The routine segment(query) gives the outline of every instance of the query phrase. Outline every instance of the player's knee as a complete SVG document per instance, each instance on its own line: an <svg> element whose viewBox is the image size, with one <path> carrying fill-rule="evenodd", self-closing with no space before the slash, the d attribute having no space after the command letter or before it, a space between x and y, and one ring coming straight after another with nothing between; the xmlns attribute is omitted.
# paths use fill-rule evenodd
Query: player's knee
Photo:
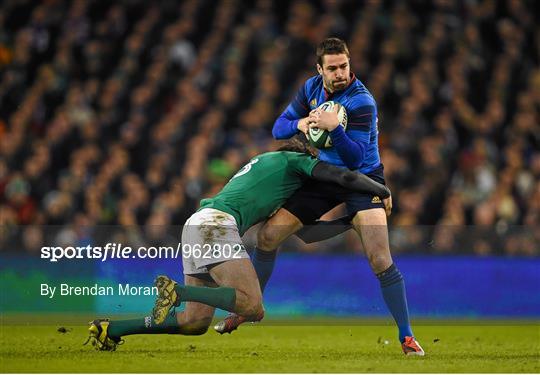
<svg viewBox="0 0 540 375"><path fill-rule="evenodd" d="M263 251L272 251L276 249L279 245L278 238L273 231L269 226L264 226L258 231L257 238L257 248Z"/></svg>
<svg viewBox="0 0 540 375"><path fill-rule="evenodd" d="M370 266L375 273L378 273L383 271L387 269L392 263L392 259L388 256L385 254L380 254L376 253L374 254L370 254L368 255L368 259Z"/></svg>

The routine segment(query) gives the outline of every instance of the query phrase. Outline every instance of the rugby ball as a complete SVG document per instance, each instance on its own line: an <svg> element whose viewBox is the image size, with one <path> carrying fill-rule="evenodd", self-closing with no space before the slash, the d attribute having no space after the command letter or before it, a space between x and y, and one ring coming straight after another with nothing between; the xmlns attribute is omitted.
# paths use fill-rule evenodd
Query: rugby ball
<svg viewBox="0 0 540 375"><path fill-rule="evenodd" d="M309 129L308 132L307 137L310 145L316 148L321 149L328 148L332 147L332 143L330 135L328 130L323 130L315 127ZM347 113L344 107L340 104L336 102L332 101L328 101L321 104L318 108L324 111L331 112L337 108L337 114L339 125L346 129L347 125Z"/></svg>

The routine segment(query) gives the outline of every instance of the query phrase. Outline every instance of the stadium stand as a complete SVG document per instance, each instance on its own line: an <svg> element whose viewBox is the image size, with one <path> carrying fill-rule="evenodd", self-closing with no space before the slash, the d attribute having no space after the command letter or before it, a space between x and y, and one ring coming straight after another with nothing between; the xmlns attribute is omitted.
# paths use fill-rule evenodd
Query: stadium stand
<svg viewBox="0 0 540 375"><path fill-rule="evenodd" d="M315 45L326 36L339 36L349 43L353 72L371 91L378 103L382 154L387 182L394 194L391 241L394 252L413 252L527 255L540 255L540 30L532 1L365 1L223 1L64 0L4 0L0 6L0 207L1 226L0 245L18 241L29 251L43 242L46 226L57 225L66 239L86 237L81 228L94 226L181 225L203 198L216 192L249 157L276 147L271 135L272 124L303 80L315 72ZM351 248L358 248L356 236L347 236ZM313 245L304 251L324 251L325 246Z"/></svg>

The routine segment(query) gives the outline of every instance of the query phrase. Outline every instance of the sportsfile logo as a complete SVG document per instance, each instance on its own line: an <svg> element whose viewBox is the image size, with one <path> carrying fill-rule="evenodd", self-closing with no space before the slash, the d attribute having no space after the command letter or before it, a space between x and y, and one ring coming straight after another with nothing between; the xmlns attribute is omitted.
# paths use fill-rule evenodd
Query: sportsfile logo
<svg viewBox="0 0 540 375"><path fill-rule="evenodd" d="M134 258L145 259L174 259L182 257L182 245L180 242L176 247L170 246L161 246L157 247L153 246L148 247L142 246L135 249L129 246L125 246L118 243L107 243L104 247L98 246L69 246L65 247L59 246L46 246L41 248L41 259L47 259L51 262L57 262L63 259L73 260L74 259L99 259L103 262L109 259L130 259Z"/></svg>
<svg viewBox="0 0 540 375"><path fill-rule="evenodd" d="M41 259L47 259L51 262L57 262L64 259L70 260L79 259L99 259L103 262L110 259L176 259L180 258L201 259L222 259L226 260L235 259L241 259L245 252L245 248L242 244L236 243L197 244L178 243L176 247L170 246L148 247L142 246L135 248L117 243L107 243L104 247L96 246L69 246L65 247L57 246L47 246L41 248Z"/></svg>

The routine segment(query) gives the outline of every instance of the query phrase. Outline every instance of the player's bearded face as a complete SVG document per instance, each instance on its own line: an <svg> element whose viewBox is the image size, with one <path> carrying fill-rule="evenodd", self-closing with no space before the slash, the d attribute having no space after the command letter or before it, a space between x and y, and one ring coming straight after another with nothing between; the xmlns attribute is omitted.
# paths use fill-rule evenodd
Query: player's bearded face
<svg viewBox="0 0 540 375"><path fill-rule="evenodd" d="M317 65L317 69L322 76L324 86L328 91L332 92L345 89L351 81L350 72L350 67L349 58L344 54L338 54L336 55L326 55L322 57L323 66Z"/></svg>

